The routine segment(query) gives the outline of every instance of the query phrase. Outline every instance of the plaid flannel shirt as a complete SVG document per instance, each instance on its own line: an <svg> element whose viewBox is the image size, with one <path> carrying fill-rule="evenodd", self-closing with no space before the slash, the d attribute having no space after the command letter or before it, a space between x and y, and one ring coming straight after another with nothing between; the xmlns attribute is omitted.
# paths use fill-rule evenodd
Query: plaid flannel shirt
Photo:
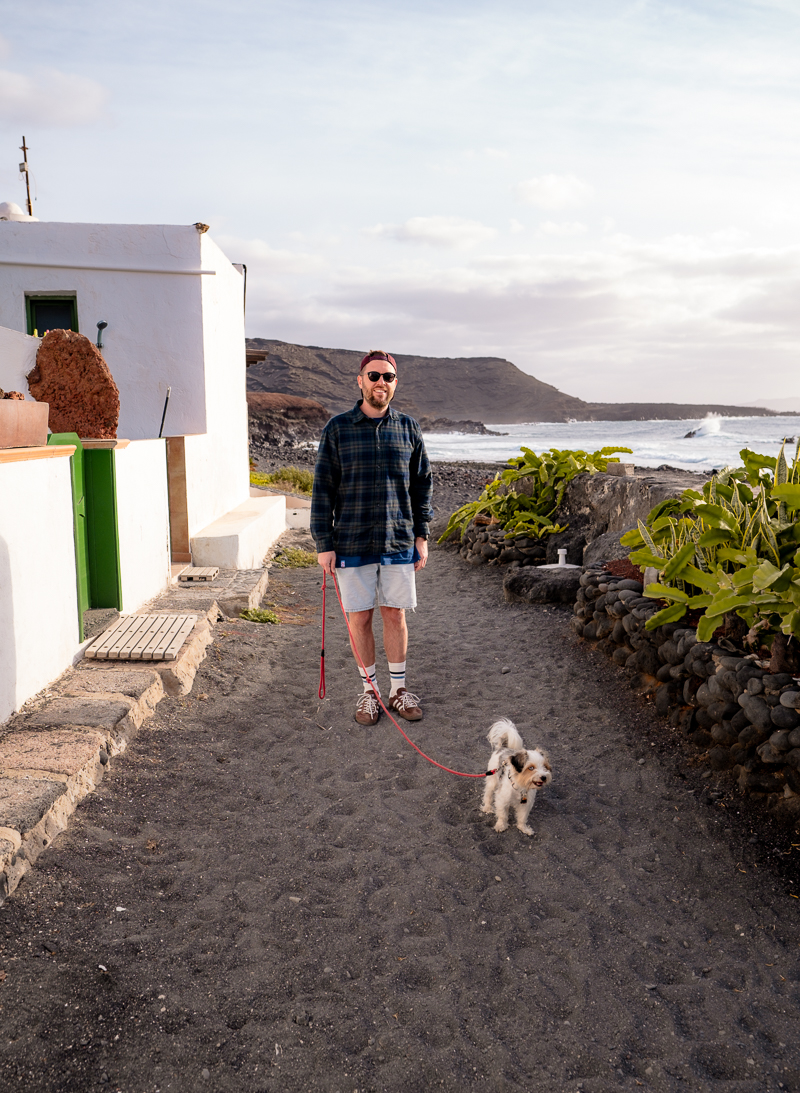
<svg viewBox="0 0 800 1093"><path fill-rule="evenodd" d="M383 418L372 418L362 413L360 399L351 411L332 417L323 430L315 469L311 513L311 530L319 553L335 550L341 556L396 553L413 547L416 537L428 538L428 524L432 517L432 475L419 424L412 418L389 407Z"/></svg>

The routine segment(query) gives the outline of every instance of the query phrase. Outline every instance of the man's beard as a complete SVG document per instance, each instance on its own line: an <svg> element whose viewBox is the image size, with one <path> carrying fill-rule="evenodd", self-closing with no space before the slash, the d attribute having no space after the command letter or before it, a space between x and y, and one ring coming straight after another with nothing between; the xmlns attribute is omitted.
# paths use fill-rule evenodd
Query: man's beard
<svg viewBox="0 0 800 1093"><path fill-rule="evenodd" d="M364 393L364 399L369 405L378 410L381 410L387 408L393 396L393 391L387 391L385 400L375 398L376 392L374 388L370 394Z"/></svg>

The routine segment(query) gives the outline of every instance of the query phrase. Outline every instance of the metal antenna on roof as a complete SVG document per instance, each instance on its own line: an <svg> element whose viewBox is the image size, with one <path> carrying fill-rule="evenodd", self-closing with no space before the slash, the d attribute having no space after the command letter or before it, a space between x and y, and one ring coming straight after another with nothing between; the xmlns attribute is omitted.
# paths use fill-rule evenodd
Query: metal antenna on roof
<svg viewBox="0 0 800 1093"><path fill-rule="evenodd" d="M24 154L24 160L19 166L20 172L25 175L27 195L27 207L28 215L32 217L33 213L30 190L29 171L27 156L28 147L26 142L24 134L22 138L23 143L20 147Z"/></svg>

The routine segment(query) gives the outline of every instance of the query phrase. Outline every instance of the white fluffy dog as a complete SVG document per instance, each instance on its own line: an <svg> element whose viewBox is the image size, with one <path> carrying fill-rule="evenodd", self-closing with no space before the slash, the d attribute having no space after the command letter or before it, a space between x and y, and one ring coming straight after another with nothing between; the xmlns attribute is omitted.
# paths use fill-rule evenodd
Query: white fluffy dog
<svg viewBox="0 0 800 1093"><path fill-rule="evenodd" d="M552 781L551 765L546 754L539 749L527 750L515 725L504 717L492 725L487 736L493 750L487 769L494 770L494 774L487 776L482 804L482 812L496 814L495 831L501 832L507 830L510 811L513 806L516 814L516 826L523 833L530 836L534 831L526 824L538 789Z"/></svg>

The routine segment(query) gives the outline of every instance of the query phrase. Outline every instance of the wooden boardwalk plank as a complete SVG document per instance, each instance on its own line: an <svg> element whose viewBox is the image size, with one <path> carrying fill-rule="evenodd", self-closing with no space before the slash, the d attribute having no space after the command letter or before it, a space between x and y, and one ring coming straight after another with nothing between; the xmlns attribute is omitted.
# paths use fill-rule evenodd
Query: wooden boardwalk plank
<svg viewBox="0 0 800 1093"><path fill-rule="evenodd" d="M122 632L116 634L106 654L106 659L126 659L123 654L126 649L136 641L137 637L141 630L143 625L141 616L132 616L129 626Z"/></svg>
<svg viewBox="0 0 800 1093"><path fill-rule="evenodd" d="M183 570L179 576L179 581L183 582L206 581L211 581L215 579L219 572L219 567L188 567Z"/></svg>
<svg viewBox="0 0 800 1093"><path fill-rule="evenodd" d="M111 651L128 633L134 632L139 624L135 616L130 616L124 619L120 619L116 627L112 629L107 640L104 644L104 658L108 658Z"/></svg>
<svg viewBox="0 0 800 1093"><path fill-rule="evenodd" d="M160 660L164 659L164 652L169 646L174 635L180 627L186 616L176 616L171 619L168 627L162 628L159 632L148 645L145 654L145 658L149 660Z"/></svg>
<svg viewBox="0 0 800 1093"><path fill-rule="evenodd" d="M192 631L197 620L197 615L174 615L156 614L152 615L132 615L121 617L92 643L86 649L84 655L90 659L123 660L170 660L175 659L188 634Z"/></svg>
<svg viewBox="0 0 800 1093"><path fill-rule="evenodd" d="M169 644L162 654L162 659L167 660L175 660L187 637L193 632L196 621L196 616L186 616L184 620L173 636Z"/></svg>
<svg viewBox="0 0 800 1093"><path fill-rule="evenodd" d="M135 616L135 622L120 639L111 648L108 655L108 659L133 659L131 655L133 649L141 639L143 631L153 625L151 616Z"/></svg>
<svg viewBox="0 0 800 1093"><path fill-rule="evenodd" d="M162 615L154 615L149 617L151 621L147 626L142 628L129 652L129 659L135 660L152 659L145 655L146 651L155 639L170 626L172 616Z"/></svg>
<svg viewBox="0 0 800 1093"><path fill-rule="evenodd" d="M85 649L85 656L89 658L106 659L113 644L130 629L136 625L136 616L123 616L117 620Z"/></svg>
<svg viewBox="0 0 800 1093"><path fill-rule="evenodd" d="M153 655L154 651L164 643L168 643L169 637L176 627L177 627L182 616L164 616L162 625L150 632L147 642L142 645L139 650L140 655L139 659L147 660L162 659Z"/></svg>

